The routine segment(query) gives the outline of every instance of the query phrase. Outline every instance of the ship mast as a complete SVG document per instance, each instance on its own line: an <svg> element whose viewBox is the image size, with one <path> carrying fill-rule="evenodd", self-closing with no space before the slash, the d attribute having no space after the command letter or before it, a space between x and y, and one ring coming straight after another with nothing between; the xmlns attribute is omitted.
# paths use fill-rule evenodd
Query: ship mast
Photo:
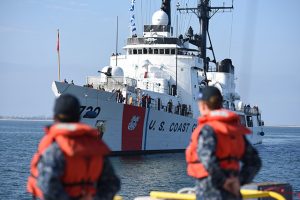
<svg viewBox="0 0 300 200"><path fill-rule="evenodd" d="M162 2L161 9L167 14L169 19L168 24L169 25L171 25L171 0L162 0Z"/></svg>
<svg viewBox="0 0 300 200"><path fill-rule="evenodd" d="M216 13L220 10L224 11L227 10L232 10L233 8L233 4L229 7L224 6L216 7L212 7L211 5L211 1L209 0L198 0L198 2L197 7L188 7L182 8L178 7L177 10L180 11L185 11L189 12L190 11L194 13L198 17L200 26L200 34L199 41L195 41L195 45L199 48L200 53L200 57L203 59L204 67L205 81L208 86L208 82L206 74L209 68L209 58L207 58L207 49L208 49L212 50L214 58L212 62L216 63L215 58L214 52L212 46L210 37L209 32L209 21L214 14ZM207 35L210 43L210 47L207 47Z"/></svg>

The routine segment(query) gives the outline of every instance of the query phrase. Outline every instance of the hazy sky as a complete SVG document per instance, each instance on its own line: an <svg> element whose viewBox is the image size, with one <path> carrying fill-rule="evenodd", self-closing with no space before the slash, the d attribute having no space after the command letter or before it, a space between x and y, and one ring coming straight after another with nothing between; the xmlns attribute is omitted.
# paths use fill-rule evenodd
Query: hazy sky
<svg viewBox="0 0 300 200"><path fill-rule="evenodd" d="M0 0L0 7L0 115L10 115L33 116L42 115L51 116L54 98L51 88L51 82L57 78L56 29L60 28L62 78L73 79L76 84L83 84L87 75L95 75L99 69L108 64L110 54L115 51L116 16L119 15L119 47L120 51L129 33L129 0L96 0L92 1L68 0ZM300 21L300 0L235 0L233 13L217 13L211 22L211 35L218 60L226 58L230 55L236 68L237 84L237 91L241 94L243 101L259 105L263 111L263 117L266 124L279 125L300 125ZM161 0L136 0L136 6L137 30L142 33L142 23L149 23L153 12L159 8ZM179 14L179 31L185 33L189 25L195 25L195 31L197 32L194 16L190 19L190 15ZM189 2L188 6L193 6L197 0L179 0L182 6ZM173 23L176 15L174 8L178 0L173 0ZM213 1L215 5L222 5L222 1ZM231 26L232 24L232 39L230 40Z"/></svg>

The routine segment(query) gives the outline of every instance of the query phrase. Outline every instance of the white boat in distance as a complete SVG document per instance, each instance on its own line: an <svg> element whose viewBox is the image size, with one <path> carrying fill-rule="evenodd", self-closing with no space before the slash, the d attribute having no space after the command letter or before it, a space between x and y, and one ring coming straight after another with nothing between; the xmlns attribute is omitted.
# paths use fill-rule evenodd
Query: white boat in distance
<svg viewBox="0 0 300 200"><path fill-rule="evenodd" d="M247 136L252 145L262 143L263 129L263 123L258 107L244 106L235 88L234 66L229 58L216 63L215 58L211 61L206 56L207 49L213 50L213 48L207 48L208 25L211 13L216 9L228 9L232 7L212 8L209 1L202 1L194 8L182 8L178 5L177 10L194 9L198 14L201 30L199 34L195 34L191 26L185 35L174 36L171 24L171 0L163 0L161 9L153 14L151 25L144 25L144 31L142 36L138 36L135 29L134 14L131 19L132 27L132 35L127 39L127 43L124 48L125 54L114 53L110 58L110 65L103 68L98 76L88 76L86 85L82 86L56 81L52 83L52 90L56 96L67 93L75 95L81 101L81 115L82 121L104 131L102 137L113 151L122 153L137 152L183 151L187 146L192 132L196 126L199 114L196 97L206 85L217 86L224 97L224 107L239 113L242 123L254 132ZM134 13L134 0L133 0L130 10Z"/></svg>

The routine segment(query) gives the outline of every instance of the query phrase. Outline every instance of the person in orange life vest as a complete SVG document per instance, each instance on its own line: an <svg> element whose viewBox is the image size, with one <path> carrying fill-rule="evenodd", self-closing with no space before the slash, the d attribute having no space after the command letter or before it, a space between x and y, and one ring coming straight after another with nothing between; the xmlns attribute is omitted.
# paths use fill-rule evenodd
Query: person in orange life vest
<svg viewBox="0 0 300 200"><path fill-rule="evenodd" d="M107 157L110 151L103 141L99 139L99 132L95 129L85 124L79 122L80 118L80 104L77 98L68 94L62 94L56 101L54 109L54 124L47 128L46 134L42 139L39 145L37 153L34 156L31 163L30 177L28 178L27 189L35 198L47 200L111 200L120 189L120 183L119 179L115 174L114 170Z"/></svg>
<svg viewBox="0 0 300 200"><path fill-rule="evenodd" d="M212 199L216 200L227 199L241 199L240 190L240 186L251 182L261 167L261 161L257 152L248 141L245 136L252 131L244 127L240 122L239 115L229 110L222 109L223 98L220 92L216 87L208 86L203 89L198 98L198 103L201 116L198 120L198 125L192 134L190 143L186 150L187 171L188 175L196 179L196 190L197 200L203 199L207 200Z"/></svg>

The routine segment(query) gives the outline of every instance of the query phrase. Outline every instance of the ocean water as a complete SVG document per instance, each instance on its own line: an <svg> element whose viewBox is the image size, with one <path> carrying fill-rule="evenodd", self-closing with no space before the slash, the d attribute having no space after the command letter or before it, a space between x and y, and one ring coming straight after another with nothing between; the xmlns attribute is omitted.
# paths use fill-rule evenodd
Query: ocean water
<svg viewBox="0 0 300 200"><path fill-rule="evenodd" d="M33 154L36 150L39 141L43 134L43 127L51 122L39 121L14 121L0 120L0 199L10 200L31 199L31 196L26 193L26 181L29 174L29 165ZM175 191L181 188L193 186L194 180L186 175L186 166L183 152L174 154L161 154L140 156L122 157L116 157L110 158L122 182L122 189L119 194L123 196L125 200L132 199L137 196L150 194L148 193L153 190ZM263 167L255 180L257 182L274 181L279 182L287 182L292 184L295 194L295 199L299 198L296 192L300 192L300 128L292 127L266 127L263 144L255 146L259 151L263 161Z"/></svg>

